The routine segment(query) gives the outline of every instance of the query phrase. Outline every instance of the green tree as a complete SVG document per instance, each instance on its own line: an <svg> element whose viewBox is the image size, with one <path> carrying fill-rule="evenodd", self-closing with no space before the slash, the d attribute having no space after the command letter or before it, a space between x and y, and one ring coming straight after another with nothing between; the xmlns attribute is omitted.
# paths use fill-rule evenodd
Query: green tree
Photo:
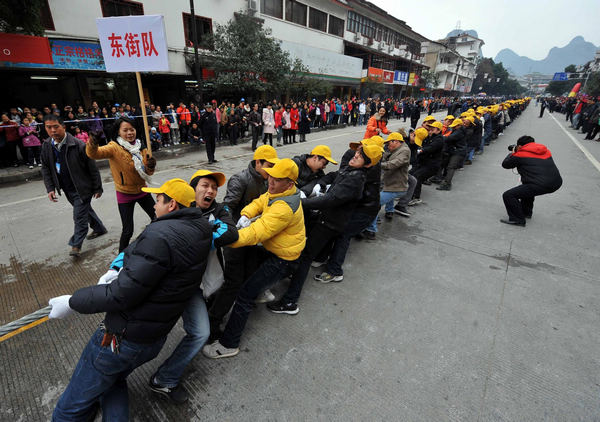
<svg viewBox="0 0 600 422"><path fill-rule="evenodd" d="M600 96L600 72L593 72L595 73L591 73L586 84L585 85L585 90L584 92L592 96L596 97Z"/></svg>
<svg viewBox="0 0 600 422"><path fill-rule="evenodd" d="M574 64L570 64L564 68L564 72L569 73L573 73L577 72L576 66Z"/></svg>
<svg viewBox="0 0 600 422"><path fill-rule="evenodd" d="M15 33L42 36L45 30L41 22L41 11L45 4L44 0L0 0L0 9L2 12L0 15L0 32Z"/></svg>
<svg viewBox="0 0 600 422"><path fill-rule="evenodd" d="M374 97L385 94L385 87L382 81L372 77L368 77L366 81L362 85L361 94L363 97L368 96Z"/></svg>
<svg viewBox="0 0 600 422"><path fill-rule="evenodd" d="M429 71L423 71L419 79L419 84L424 87L428 89L436 89L439 84L439 76L437 73Z"/></svg>
<svg viewBox="0 0 600 422"><path fill-rule="evenodd" d="M473 83L472 93L486 92L489 95L521 95L526 89L518 83L515 79L511 78L508 72L504 67L502 63L496 63L490 58L484 58L479 63L476 69L476 77Z"/></svg>
<svg viewBox="0 0 600 422"><path fill-rule="evenodd" d="M566 81L551 81L544 91L554 96L560 96L570 91L574 84L573 80Z"/></svg>
<svg viewBox="0 0 600 422"><path fill-rule="evenodd" d="M292 62L288 53L282 50L278 41L272 38L270 30L264 28L261 21L244 12L235 13L235 18L224 25L217 25L214 34L206 43L214 48L204 54L202 60L202 65L214 69L216 73L214 84L217 91L222 94L229 95L255 95L259 96L264 93L275 93L284 92L289 86L288 78L292 70Z"/></svg>

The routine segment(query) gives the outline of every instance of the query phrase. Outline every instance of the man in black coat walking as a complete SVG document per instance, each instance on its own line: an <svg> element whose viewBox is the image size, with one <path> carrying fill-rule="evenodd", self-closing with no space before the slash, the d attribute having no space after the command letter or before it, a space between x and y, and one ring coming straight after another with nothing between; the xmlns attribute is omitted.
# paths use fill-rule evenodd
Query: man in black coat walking
<svg viewBox="0 0 600 422"><path fill-rule="evenodd" d="M49 303L52 307L49 318L64 318L74 311L85 314L106 312L104 320L86 346L65 391L59 399L53 414L53 421L92 420L98 401L101 405L104 420L128 420L127 376L138 367L158 355L170 331L184 311L190 298L198 288L206 267L207 259L213 238L211 226L199 208L189 208L195 200L194 189L181 179L171 179L159 188L143 188L144 191L158 193L155 207L157 219L148 225L138 238L124 250L124 264L116 279L111 284L101 284L77 290L72 296L66 295L51 299Z"/></svg>
<svg viewBox="0 0 600 422"><path fill-rule="evenodd" d="M216 146L215 141L217 134L217 125L216 116L212 108L212 104L208 103L205 107L205 111L202 115L200 119L200 126L205 143L207 156L209 164L217 162L214 155Z"/></svg>
<svg viewBox="0 0 600 422"><path fill-rule="evenodd" d="M91 203L92 198L100 198L103 192L100 174L94 161L87 156L85 143L66 132L66 128L61 118L53 114L49 114L44 117L45 128L50 136L42 145L41 157L42 165L42 173L49 200L57 203L56 193L61 196L61 190L73 207L74 232L69 241L71 248L70 256L79 257L83 242L88 232L88 225L92 228L92 232L87 239L93 239L108 232L100 219L92 208Z"/></svg>
<svg viewBox="0 0 600 422"><path fill-rule="evenodd" d="M562 179L549 150L545 145L539 144L530 136L522 136L518 140L514 150L502 161L502 167L509 169L516 168L521 177L522 184L503 193L503 199L509 218L499 220L503 223L512 225L525 226L527 218L531 218L535 196L551 193L559 189L562 184Z"/></svg>

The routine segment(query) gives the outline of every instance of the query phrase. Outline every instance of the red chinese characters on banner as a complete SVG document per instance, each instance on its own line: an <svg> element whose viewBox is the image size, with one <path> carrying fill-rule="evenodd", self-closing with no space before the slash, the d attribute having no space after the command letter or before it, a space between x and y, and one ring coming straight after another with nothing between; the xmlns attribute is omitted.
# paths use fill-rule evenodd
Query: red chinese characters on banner
<svg viewBox="0 0 600 422"><path fill-rule="evenodd" d="M153 55L158 56L158 52L154 44L152 32L143 32L139 34L135 33L126 33L122 36L114 33L107 37L111 48L111 55L118 58L122 56L131 57L148 57ZM140 38L142 46L140 50Z"/></svg>

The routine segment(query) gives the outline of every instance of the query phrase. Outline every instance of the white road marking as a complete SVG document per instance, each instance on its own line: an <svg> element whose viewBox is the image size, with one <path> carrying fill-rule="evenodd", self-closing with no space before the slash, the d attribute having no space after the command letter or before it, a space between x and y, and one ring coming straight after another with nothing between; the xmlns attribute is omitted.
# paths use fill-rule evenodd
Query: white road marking
<svg viewBox="0 0 600 422"><path fill-rule="evenodd" d="M577 139L561 124L559 122L553 115L549 113L550 116L556 123L572 141L583 153L596 169L600 172L600 162L583 146L581 142Z"/></svg>

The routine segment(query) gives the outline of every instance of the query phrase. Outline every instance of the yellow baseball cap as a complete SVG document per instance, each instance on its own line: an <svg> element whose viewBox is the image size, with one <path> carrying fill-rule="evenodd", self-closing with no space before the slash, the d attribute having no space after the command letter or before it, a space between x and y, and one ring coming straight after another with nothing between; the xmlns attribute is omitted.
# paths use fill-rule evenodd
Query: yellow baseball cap
<svg viewBox="0 0 600 422"><path fill-rule="evenodd" d="M369 145L374 145L381 149L383 152L383 146L384 142L382 137L377 137L377 139L370 138L364 139L359 142L350 142L349 147L350 149L355 150L362 146L363 147Z"/></svg>
<svg viewBox="0 0 600 422"><path fill-rule="evenodd" d="M428 136L428 132L427 129L420 127L422 128L418 128L414 131L415 133L415 142L418 146L422 146L423 140Z"/></svg>
<svg viewBox="0 0 600 422"><path fill-rule="evenodd" d="M150 193L160 194L164 194L168 196L184 206L189 207L195 200L195 191L189 184L182 179L178 178L168 180L168 181L158 188L143 187L142 191Z"/></svg>
<svg viewBox="0 0 600 422"><path fill-rule="evenodd" d="M451 128L462 125L463 123L464 122L460 119L455 119L450 125Z"/></svg>
<svg viewBox="0 0 600 422"><path fill-rule="evenodd" d="M370 138L368 138L381 146L383 146L384 143L388 141L386 140L384 140L381 136L377 135L375 135Z"/></svg>
<svg viewBox="0 0 600 422"><path fill-rule="evenodd" d="M423 122L434 121L436 120L434 116L430 115L429 115L424 118Z"/></svg>
<svg viewBox="0 0 600 422"><path fill-rule="evenodd" d="M400 133L396 132L391 132L393 133L390 133L387 139L387 141L394 141L392 140L404 141L404 139L402 135Z"/></svg>
<svg viewBox="0 0 600 422"><path fill-rule="evenodd" d="M288 158L285 158L278 161L273 167L269 168L263 168L269 175L275 178L289 178L295 182L298 177L298 167L293 160Z"/></svg>
<svg viewBox="0 0 600 422"><path fill-rule="evenodd" d="M371 164L373 165L377 164L380 160L382 156L383 149L382 148L378 146L373 144L365 145L363 144L362 152L366 156L371 160Z"/></svg>
<svg viewBox="0 0 600 422"><path fill-rule="evenodd" d="M474 119L473 117L469 115L470 116L468 116L464 119L468 121L472 124L474 124Z"/></svg>
<svg viewBox="0 0 600 422"><path fill-rule="evenodd" d="M275 164L279 161L276 150L272 146L268 145L262 145L255 150L253 157L254 160L265 160L271 163Z"/></svg>
<svg viewBox="0 0 600 422"><path fill-rule="evenodd" d="M332 159L331 154L331 150L328 146L324 145L317 145L310 153L310 155L317 155L322 157L333 164L337 165L338 163L334 160Z"/></svg>
<svg viewBox="0 0 600 422"><path fill-rule="evenodd" d="M460 118L466 117L468 114L467 112L464 112L460 114Z"/></svg>
<svg viewBox="0 0 600 422"><path fill-rule="evenodd" d="M209 176L213 177L217 182L217 186L219 187L224 185L225 184L226 178L224 174L220 172L215 172L208 170L198 170L191 176L189 184L193 186L194 179Z"/></svg>
<svg viewBox="0 0 600 422"><path fill-rule="evenodd" d="M371 138L367 138L360 141L354 141L349 143L349 148L353 150L357 150L360 146L367 145L371 142Z"/></svg>
<svg viewBox="0 0 600 422"><path fill-rule="evenodd" d="M452 115L448 115L443 119L446 120L451 119L452 121L456 118Z"/></svg>
<svg viewBox="0 0 600 422"><path fill-rule="evenodd" d="M440 129L441 131L443 128L443 126L441 122L438 121L434 122L429 126Z"/></svg>

